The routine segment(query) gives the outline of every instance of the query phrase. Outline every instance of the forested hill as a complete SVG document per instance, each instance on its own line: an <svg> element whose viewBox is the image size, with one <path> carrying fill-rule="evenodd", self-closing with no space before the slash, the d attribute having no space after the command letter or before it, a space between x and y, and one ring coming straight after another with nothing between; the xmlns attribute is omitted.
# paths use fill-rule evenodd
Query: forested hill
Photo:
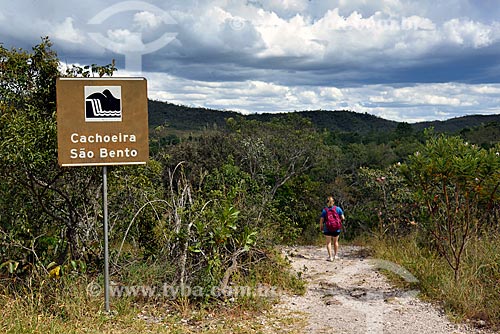
<svg viewBox="0 0 500 334"><path fill-rule="evenodd" d="M240 113L202 108L196 108L177 105L165 102L148 100L149 118L149 126L151 130L161 125L164 125L171 129L183 131L193 131L202 130L203 128L216 126L221 127L225 126L225 119L229 117L234 117L241 116Z"/></svg>
<svg viewBox="0 0 500 334"><path fill-rule="evenodd" d="M355 132L363 134L384 131L391 131L397 128L398 122L383 119L376 116L365 113L360 113L344 110L338 110L334 111L328 110L314 110L312 111L297 111L302 117L310 119L315 126L322 129L327 129L332 131L349 132ZM255 119L263 121L267 121L278 115L285 115L283 114L253 114L246 117L250 119Z"/></svg>
<svg viewBox="0 0 500 334"><path fill-rule="evenodd" d="M282 114L271 113L246 115L231 111L225 111L176 105L171 103L149 100L149 125L151 130L163 124L170 129L180 131L198 131L206 128L225 127L225 119L229 117L243 117L256 120L267 121ZM344 110L339 111L319 110L311 111L296 111L300 115L311 120L315 126L333 131L352 132L363 134L392 131L397 128L400 122L392 121L368 114ZM411 124L412 129L418 131L433 126L437 132L457 133L465 129L471 129L487 125L497 130L500 126L500 115L492 115L486 116L474 115L450 119L445 121L436 121Z"/></svg>
<svg viewBox="0 0 500 334"><path fill-rule="evenodd" d="M482 125L490 125L496 122L500 127L500 114L498 115L472 115L454 118L443 121L421 122L412 125L417 130L421 130L432 126L437 132L448 132L455 133L467 128L471 128L476 127Z"/></svg>
<svg viewBox="0 0 500 334"><path fill-rule="evenodd" d="M152 130L160 125L165 125L171 129L183 131L192 131L201 130L204 128L225 127L225 119L231 117L243 117L263 121L268 121L275 117L285 115L282 113L274 113L243 115L239 113L231 111L223 111L211 109L182 106L164 102L149 100L149 125ZM369 114L363 114L345 110L339 111L316 110L314 111L296 111L300 115L311 120L311 122L319 128L324 128L333 131L366 133L391 130L397 128L398 122L386 120Z"/></svg>

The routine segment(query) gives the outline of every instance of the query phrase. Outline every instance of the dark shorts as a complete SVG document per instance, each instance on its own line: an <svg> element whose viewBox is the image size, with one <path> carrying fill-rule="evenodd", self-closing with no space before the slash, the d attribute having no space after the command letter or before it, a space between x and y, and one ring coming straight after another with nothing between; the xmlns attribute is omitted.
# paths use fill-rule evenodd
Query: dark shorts
<svg viewBox="0 0 500 334"><path fill-rule="evenodd" d="M338 230L336 231L323 231L323 234L326 236L330 236L335 237L340 235L341 231L342 230Z"/></svg>

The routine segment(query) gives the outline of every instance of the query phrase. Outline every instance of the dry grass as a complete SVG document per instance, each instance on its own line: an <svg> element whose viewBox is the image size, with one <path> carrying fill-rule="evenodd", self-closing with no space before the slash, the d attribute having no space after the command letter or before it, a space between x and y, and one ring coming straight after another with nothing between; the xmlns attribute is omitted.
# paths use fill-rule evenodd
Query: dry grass
<svg viewBox="0 0 500 334"><path fill-rule="evenodd" d="M400 264L414 274L419 280L419 288L424 298L442 305L450 317L458 321L471 321L480 326L487 325L497 329L500 327L500 238L493 236L474 239L469 243L463 262L459 280L455 281L453 272L444 259L418 244L416 236L405 238L400 238L392 240L374 240L370 245L375 252L375 256Z"/></svg>

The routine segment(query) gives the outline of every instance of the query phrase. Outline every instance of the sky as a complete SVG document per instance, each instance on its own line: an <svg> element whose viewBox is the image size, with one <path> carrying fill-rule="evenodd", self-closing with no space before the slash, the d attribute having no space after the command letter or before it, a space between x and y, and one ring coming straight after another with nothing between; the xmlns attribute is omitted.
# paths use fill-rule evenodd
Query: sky
<svg viewBox="0 0 500 334"><path fill-rule="evenodd" d="M116 77L142 76L148 78L148 98L189 106L238 111L243 113L288 112L307 110L348 110L375 115L386 119L409 122L440 120L472 114L500 114L500 0L232 0L136 1L97 0L0 0L0 43L7 48L15 47L29 50L41 41L41 36L49 36L61 62L61 69L71 65L108 64L115 58L118 69Z"/></svg>

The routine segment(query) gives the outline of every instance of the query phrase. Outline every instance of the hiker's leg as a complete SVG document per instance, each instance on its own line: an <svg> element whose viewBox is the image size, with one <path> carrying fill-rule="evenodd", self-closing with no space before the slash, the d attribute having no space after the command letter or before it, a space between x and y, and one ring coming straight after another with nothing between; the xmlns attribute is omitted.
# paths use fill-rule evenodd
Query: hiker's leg
<svg viewBox="0 0 500 334"><path fill-rule="evenodd" d="M334 246L334 256L337 256L339 245L338 241L339 237L340 236L334 236L336 237L331 237L333 238Z"/></svg>
<svg viewBox="0 0 500 334"><path fill-rule="evenodd" d="M328 253L329 259L333 259L332 254L332 237L330 236L325 236L326 238L326 245Z"/></svg>

